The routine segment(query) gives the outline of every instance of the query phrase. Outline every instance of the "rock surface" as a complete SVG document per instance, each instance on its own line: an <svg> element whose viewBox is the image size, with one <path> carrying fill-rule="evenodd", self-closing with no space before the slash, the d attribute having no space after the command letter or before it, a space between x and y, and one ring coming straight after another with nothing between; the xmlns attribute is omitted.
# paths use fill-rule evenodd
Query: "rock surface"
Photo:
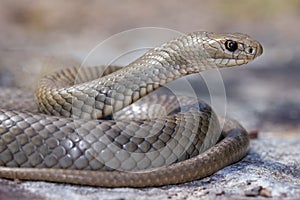
<svg viewBox="0 0 300 200"><path fill-rule="evenodd" d="M0 179L0 199L50 199L172 199L263 199L271 197L275 199L296 199L300 197L300 106L299 29L295 24L299 24L299 1L293 1L286 2L277 0L269 1L252 1L241 5L232 0L225 3L211 1L206 3L194 0L184 2L164 1L152 1L152 3L128 2L121 5L106 1L93 1L93 3L83 3L79 1L70 4L59 1L43 1L33 4L28 1L7 1L2 2L0 10L0 22L2 29L0 37L0 85L32 88L41 75L47 72L56 66L60 67L67 64L81 63L91 48L111 35L134 27L155 26L171 28L185 32L196 30L206 30L228 32L245 32L261 41L264 47L264 55L256 61L244 67L222 70L221 74L225 85L227 101L227 114L232 117L238 119L257 138L251 140L251 147L247 156L239 162L223 169L211 176L194 182L179 185L140 189L126 188L99 188L40 182L34 182L12 181ZM193 85L195 91L202 90L196 75L188 78ZM127 43L115 45L112 49L119 49ZM129 43L140 43L137 39Z"/></svg>

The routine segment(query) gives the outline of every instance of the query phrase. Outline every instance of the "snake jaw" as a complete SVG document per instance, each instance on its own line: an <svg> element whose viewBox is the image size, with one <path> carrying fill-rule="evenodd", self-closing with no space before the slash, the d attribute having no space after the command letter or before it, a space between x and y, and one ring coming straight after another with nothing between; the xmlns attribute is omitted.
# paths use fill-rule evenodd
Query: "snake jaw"
<svg viewBox="0 0 300 200"><path fill-rule="evenodd" d="M221 68L225 66L226 67L234 66L238 66L246 64L250 61L242 59L228 59L220 58L218 59L209 59L207 60L211 62L211 68Z"/></svg>

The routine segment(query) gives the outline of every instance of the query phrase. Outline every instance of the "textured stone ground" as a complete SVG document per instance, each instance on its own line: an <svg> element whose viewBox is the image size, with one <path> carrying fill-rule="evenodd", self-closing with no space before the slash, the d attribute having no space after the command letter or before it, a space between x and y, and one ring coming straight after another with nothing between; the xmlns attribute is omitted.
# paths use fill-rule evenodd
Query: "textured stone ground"
<svg viewBox="0 0 300 200"><path fill-rule="evenodd" d="M148 3L129 1L121 4L110 1L96 1L85 4L79 1L71 3L63 3L59 1L41 1L33 4L29 1L3 1L0 10L0 24L2 28L0 39L0 85L34 88L36 82L42 74L67 64L81 63L91 48L111 35L134 27L155 26L170 28L184 32L189 32L195 30L205 30L229 32L245 32L261 41L264 47L264 55L256 61L244 67L222 70L222 77L225 84L227 100L227 114L241 121L247 129L253 133L258 132L258 138L251 140L251 148L248 155L241 161L224 169L209 177L189 183L173 186L140 189L124 188L108 189L38 182L29 182L11 181L0 179L0 199L155 199L263 199L270 197L277 199L296 199L300 197L300 105L299 30L299 1L289 1L289 5L281 1L256 1L240 4L232 0L226 3L214 1L206 2L193 0L181 2L167 1L152 1ZM196 92L204 89L203 80L196 75L188 78L193 85ZM124 43L111 47L111 52L128 44ZM129 42L139 44L140 40L136 39Z"/></svg>

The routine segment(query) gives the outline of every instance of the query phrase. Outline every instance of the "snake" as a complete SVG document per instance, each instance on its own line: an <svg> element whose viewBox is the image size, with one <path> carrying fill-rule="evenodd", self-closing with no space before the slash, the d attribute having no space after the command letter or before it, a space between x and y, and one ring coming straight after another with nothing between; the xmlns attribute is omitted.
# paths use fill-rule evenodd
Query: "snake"
<svg viewBox="0 0 300 200"><path fill-rule="evenodd" d="M42 181L104 187L141 187L160 186L190 182L209 176L221 169L240 160L246 155L249 148L249 139L247 131L238 121L227 117L217 116L211 106L200 99L184 96L155 93L157 89L172 81L188 75L202 72L206 70L226 68L246 64L264 53L262 46L258 41L243 33L219 33L196 31L176 38L152 49L126 66L90 67L68 67L52 73L43 77L34 92L23 91L22 89L14 89L0 88L2 97L0 112L0 178L35 181Z"/></svg>

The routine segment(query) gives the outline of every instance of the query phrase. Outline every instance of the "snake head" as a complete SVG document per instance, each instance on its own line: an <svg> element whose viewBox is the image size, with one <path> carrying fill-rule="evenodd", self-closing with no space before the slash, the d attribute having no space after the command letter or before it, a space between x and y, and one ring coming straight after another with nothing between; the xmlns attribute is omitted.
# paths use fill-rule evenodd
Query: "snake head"
<svg viewBox="0 0 300 200"><path fill-rule="evenodd" d="M206 33L206 37L203 40L203 46L205 50L206 54L206 58L210 65L216 65L217 68L227 67L246 64L262 54L263 50L262 45L256 40L245 34L239 33L218 34L216 33Z"/></svg>

